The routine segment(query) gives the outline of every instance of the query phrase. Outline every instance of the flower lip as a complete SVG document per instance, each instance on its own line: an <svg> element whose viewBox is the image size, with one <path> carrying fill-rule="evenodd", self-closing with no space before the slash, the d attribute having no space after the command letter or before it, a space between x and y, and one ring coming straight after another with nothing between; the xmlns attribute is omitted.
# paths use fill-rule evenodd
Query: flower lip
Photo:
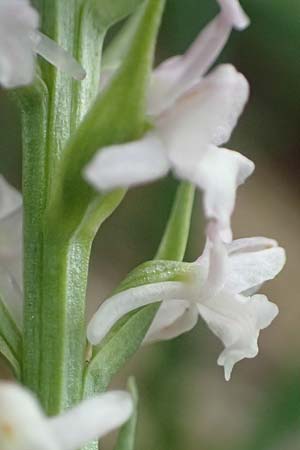
<svg viewBox="0 0 300 450"><path fill-rule="evenodd" d="M249 25L250 21L249 17L245 13L238 0L217 0L221 8L221 12L224 16L230 25L239 30L243 30Z"/></svg>

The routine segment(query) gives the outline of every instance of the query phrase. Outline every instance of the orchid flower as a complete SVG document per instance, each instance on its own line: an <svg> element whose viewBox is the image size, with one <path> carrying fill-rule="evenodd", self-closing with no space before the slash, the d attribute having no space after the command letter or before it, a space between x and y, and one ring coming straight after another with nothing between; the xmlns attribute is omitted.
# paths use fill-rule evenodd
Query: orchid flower
<svg viewBox="0 0 300 450"><path fill-rule="evenodd" d="M208 242L202 256L191 265L193 275L185 281L166 281L135 287L119 293L104 301L88 325L87 339L94 345L98 344L120 318L131 311L146 305L162 301L161 306L144 341L149 342L173 338L193 328L196 324L200 315L214 334L221 339L225 348L218 358L218 364L224 366L226 380L230 379L232 369L235 363L244 358L254 358L258 352L257 342L260 330L268 327L278 313L278 307L269 301L265 295L255 294L261 285L266 281L274 278L281 270L285 262L285 252L275 241L265 238L256 237L244 239L238 239L227 245L220 241Z"/></svg>
<svg viewBox="0 0 300 450"><path fill-rule="evenodd" d="M113 391L105 393L84 401L80 404L58 416L49 418L45 416L38 402L31 393L19 385L1 381L0 386L0 444L1 450L76 450L88 442L102 437L128 420L132 413L133 405L130 395L124 391Z"/></svg>
<svg viewBox="0 0 300 450"><path fill-rule="evenodd" d="M30 4L28 0L0 0L0 84L6 88L12 88L29 84L33 81L35 70L35 55L39 54L49 62L53 64L59 69L64 71L76 79L81 80L85 77L85 73L82 68L69 53L64 50L52 40L38 31L39 19L38 13Z"/></svg>
<svg viewBox="0 0 300 450"><path fill-rule="evenodd" d="M237 1L220 1L221 12L203 31L185 55L172 58L163 63L154 71L148 99L148 111L154 127L138 141L101 148L85 169L84 176L97 190L104 191L119 187L129 187L152 181L165 176L171 169L177 177L195 183L204 193L204 208L206 217L217 221L222 239L229 242L232 238L230 220L234 207L236 190L254 170L254 165L249 159L234 151L218 147L228 141L248 98L249 88L246 79L230 65L222 65L205 77L203 76L211 66L222 49L233 27L242 28L247 25L248 20Z"/></svg>

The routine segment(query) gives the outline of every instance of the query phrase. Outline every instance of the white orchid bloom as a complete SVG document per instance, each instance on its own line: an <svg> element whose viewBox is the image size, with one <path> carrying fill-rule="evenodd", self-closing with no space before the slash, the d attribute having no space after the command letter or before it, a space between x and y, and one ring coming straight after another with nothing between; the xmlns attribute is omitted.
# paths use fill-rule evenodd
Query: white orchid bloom
<svg viewBox="0 0 300 450"><path fill-rule="evenodd" d="M168 109L155 119L155 128L139 141L107 147L99 151L85 169L85 178L96 188L104 191L118 187L127 187L151 181L166 175L170 168L181 179L189 180L204 191L204 209L207 218L218 222L222 239L229 242L232 238L230 220L235 204L236 189L254 171L254 165L249 159L234 151L218 147L229 140L232 131L248 97L248 84L245 78L229 65L222 65L202 80L187 93L176 101L172 108Z"/></svg>
<svg viewBox="0 0 300 450"><path fill-rule="evenodd" d="M204 206L206 217L217 221L222 239L229 242L232 238L230 220L234 207L236 190L254 170L254 164L247 158L236 152L218 147L228 141L248 98L249 88L246 79L230 65L222 65L203 79L203 76L223 48L232 27L242 28L248 23L238 1L219 1L222 8L220 14L203 31L185 55L172 58L163 63L154 71L148 99L148 112L152 119L153 129L138 141L101 148L85 169L84 176L97 190L104 191L119 187L129 187L152 181L165 176L171 169L177 177L195 183L204 193Z"/></svg>
<svg viewBox="0 0 300 450"><path fill-rule="evenodd" d="M0 386L0 450L76 450L88 442L100 438L127 421L133 412L133 403L129 394L124 391L113 391L105 393L84 401L80 404L58 416L49 418L44 415L38 402L31 393L19 385L1 381Z"/></svg>
<svg viewBox="0 0 300 450"><path fill-rule="evenodd" d="M264 282L274 278L281 270L285 262L285 252L275 241L265 238L238 239L226 246L220 242L208 243L203 254L193 265L193 277L185 282L160 282L132 288L117 294L108 299L102 304L89 323L87 332L88 340L94 345L98 344L120 318L129 312L146 305L163 301L144 341L148 342L173 338L193 328L197 322L200 315L215 334L221 339L225 348L219 357L218 364L224 366L226 380L230 379L233 366L239 360L256 356L258 349L257 342L260 330L267 327L278 314L278 308L263 295L253 295Z"/></svg>
<svg viewBox="0 0 300 450"><path fill-rule="evenodd" d="M39 54L49 62L55 65L59 69L64 71L76 79L81 80L85 77L85 73L82 68L71 55L60 47L53 41L38 31L39 19L38 13L30 4L29 0L0 0L0 84L6 88L12 88L29 84L33 81L35 72L35 55Z"/></svg>
<svg viewBox="0 0 300 450"><path fill-rule="evenodd" d="M249 25L249 19L244 12L239 4L238 0L217 0L221 8L220 12L202 31L191 46L184 55L176 56L168 59L157 67L153 74L148 100L148 114L156 116L172 106L176 100L185 93L196 83L198 83L213 64L223 49L230 35L232 28L241 30L245 28Z"/></svg>

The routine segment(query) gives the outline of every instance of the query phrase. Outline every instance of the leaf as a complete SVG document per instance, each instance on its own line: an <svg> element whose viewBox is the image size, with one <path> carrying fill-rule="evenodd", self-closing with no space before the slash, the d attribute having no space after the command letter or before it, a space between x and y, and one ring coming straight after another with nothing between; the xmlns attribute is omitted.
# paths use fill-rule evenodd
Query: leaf
<svg viewBox="0 0 300 450"><path fill-rule="evenodd" d="M105 50L103 55L102 66L104 69L109 68L118 68L121 62L124 58L124 56L127 52L134 35L137 29L140 20L140 16L143 9L140 6L137 11L130 17L126 21L119 32L116 35Z"/></svg>
<svg viewBox="0 0 300 450"><path fill-rule="evenodd" d="M91 397L93 394L105 391L112 378L124 364L136 351L139 347L148 329L159 306L158 304L152 304L128 315L122 318L113 328L102 344L94 350L94 356L86 369L84 380L84 397Z"/></svg>
<svg viewBox="0 0 300 450"><path fill-rule="evenodd" d="M134 450L135 439L137 419L138 411L137 412L138 404L138 392L134 377L130 377L128 381L128 389L132 396L134 404L134 410L132 415L128 422L124 424L119 433L115 450Z"/></svg>
<svg viewBox="0 0 300 450"><path fill-rule="evenodd" d="M88 162L100 148L111 145L137 139L143 134L145 126L146 94L152 69L156 37L165 0L149 0L145 5L131 46L119 70L107 89L100 93L66 146L59 170L52 185L51 204L49 208L49 220L52 220L54 229L58 219L63 222L65 227L77 227L95 198L102 198L82 179L82 170Z"/></svg>
<svg viewBox="0 0 300 450"><path fill-rule="evenodd" d="M19 361L21 361L22 353L22 338L21 333L17 327L8 310L5 304L0 297L0 336L5 340L7 344L10 348L12 352Z"/></svg>
<svg viewBox="0 0 300 450"><path fill-rule="evenodd" d="M110 27L127 16L143 3L143 0L120 0L116 2L104 0L86 0L82 6L78 33L77 46L75 50L77 60L79 61L86 72L86 77L82 82L73 84L72 113L72 127L74 131L87 112L96 97L99 90L100 76L100 68L102 64L102 52L104 40Z"/></svg>
<svg viewBox="0 0 300 450"><path fill-rule="evenodd" d="M185 252L190 229L191 217L194 201L195 187L187 182L182 182L179 186L170 216L162 239L158 250L155 259L164 259L182 261L184 257Z"/></svg>
<svg viewBox="0 0 300 450"><path fill-rule="evenodd" d="M114 294L131 288L148 284L169 281L187 281L197 274L197 266L192 263L162 260L153 260L142 264L129 273L126 277L120 284L114 293Z"/></svg>
<svg viewBox="0 0 300 450"><path fill-rule="evenodd" d="M21 370L19 362L15 357L7 344L4 339L0 336L0 352L1 354L5 359L11 368L16 378L16 379L20 380L21 378Z"/></svg>
<svg viewBox="0 0 300 450"><path fill-rule="evenodd" d="M85 5L93 10L96 15L97 19L100 23L102 27L109 27L115 23L125 18L136 10L141 4L146 2L143 0L120 0L116 1L108 0L86 0Z"/></svg>
<svg viewBox="0 0 300 450"><path fill-rule="evenodd" d="M20 364L22 360L22 338L21 333L17 327L0 295L0 351L3 355L8 361L13 368L15 373L20 375Z"/></svg>

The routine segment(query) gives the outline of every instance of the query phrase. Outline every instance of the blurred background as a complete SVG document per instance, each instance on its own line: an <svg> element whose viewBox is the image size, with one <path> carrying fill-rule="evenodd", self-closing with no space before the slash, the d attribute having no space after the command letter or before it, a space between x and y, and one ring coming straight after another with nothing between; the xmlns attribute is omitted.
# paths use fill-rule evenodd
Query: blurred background
<svg viewBox="0 0 300 450"><path fill-rule="evenodd" d="M137 449L154 450L295 450L300 448L300 330L299 266L300 242L298 235L300 228L300 127L300 0L243 0L242 4L253 22L243 33L234 32L220 60L233 63L250 81L252 96L228 147L242 152L256 163L256 172L239 191L237 204L233 220L235 238L261 235L277 239L287 250L288 262L282 274L261 290L280 307L280 314L271 327L261 333L259 355L255 359L242 361L235 367L231 382L224 382L222 369L215 364L222 345L200 320L193 331L170 342L152 345L139 351L113 383L120 387L131 373L136 375L140 393L140 408ZM94 245L89 288L89 315L97 306L129 271L140 263L153 257L167 220L176 188L176 181L170 177L164 181L130 191L120 208L104 225ZM158 46L158 62L169 56L184 52L202 28L217 13L217 6L213 0L168 0ZM16 186L20 187L21 171L21 146L19 117L8 96L2 91L0 95L0 171ZM186 260L193 261L202 251L204 234L200 194L195 203L193 222Z"/></svg>

